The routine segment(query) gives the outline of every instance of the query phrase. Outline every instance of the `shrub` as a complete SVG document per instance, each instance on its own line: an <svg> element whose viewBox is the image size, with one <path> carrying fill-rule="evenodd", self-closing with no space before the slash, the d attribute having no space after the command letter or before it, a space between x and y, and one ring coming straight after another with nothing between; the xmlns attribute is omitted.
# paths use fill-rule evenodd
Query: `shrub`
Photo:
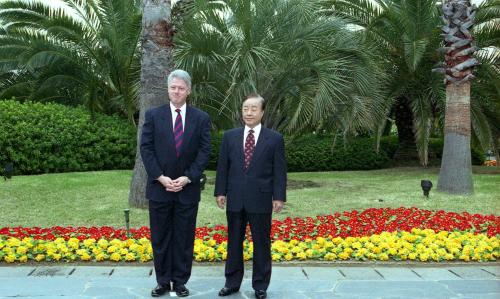
<svg viewBox="0 0 500 299"><path fill-rule="evenodd" d="M440 166L440 161L442 157L444 142L442 138L430 138L429 145L429 163L432 165ZM398 145L398 141L397 136L388 136L386 137L382 137L380 146L382 150L386 152L388 157L392 159L397 149ZM483 152L477 146L471 146L471 157L473 165L482 165L485 160L485 156Z"/></svg>
<svg viewBox="0 0 500 299"><path fill-rule="evenodd" d="M13 100L0 101L0 166L12 161L14 165L14 174L33 174L59 172L100 170L117 169L130 169L134 166L136 139L136 128L127 121L114 116L97 115L93 116L83 108L72 108L58 104L47 104L27 102L23 104Z"/></svg>
<svg viewBox="0 0 500 299"><path fill-rule="evenodd" d="M368 138L359 138L345 144L340 140L332 149L332 144L333 140L332 136L309 134L293 140L287 140L286 145L286 154L288 170L293 172L310 171L352 170L359 170L380 169L388 166L390 161L386 153L382 151L378 154L375 151L373 141Z"/></svg>

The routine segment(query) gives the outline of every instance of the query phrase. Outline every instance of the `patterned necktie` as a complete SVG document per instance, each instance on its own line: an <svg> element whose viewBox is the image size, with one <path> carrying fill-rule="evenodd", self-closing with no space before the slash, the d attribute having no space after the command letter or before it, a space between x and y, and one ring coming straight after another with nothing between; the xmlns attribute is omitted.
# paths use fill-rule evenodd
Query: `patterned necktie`
<svg viewBox="0 0 500 299"><path fill-rule="evenodd" d="M182 117L180 113L182 111L179 109L174 110L177 112L177 116L175 120L174 129L175 145L177 156L178 158L180 154L180 150L183 142L183 132Z"/></svg>
<svg viewBox="0 0 500 299"><path fill-rule="evenodd" d="M244 156L244 170L246 171L248 168L252 158L255 148L255 143L254 132L253 130L249 130L245 143Z"/></svg>

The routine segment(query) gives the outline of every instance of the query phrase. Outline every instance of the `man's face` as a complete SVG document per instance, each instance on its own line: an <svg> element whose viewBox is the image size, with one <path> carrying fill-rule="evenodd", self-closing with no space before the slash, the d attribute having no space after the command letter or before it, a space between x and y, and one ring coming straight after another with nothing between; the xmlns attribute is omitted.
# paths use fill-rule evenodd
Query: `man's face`
<svg viewBox="0 0 500 299"><path fill-rule="evenodd" d="M168 90L169 98L173 105L178 108L185 104L186 102L187 97L190 93L190 90L184 80L177 78L173 78L168 88Z"/></svg>
<svg viewBox="0 0 500 299"><path fill-rule="evenodd" d="M242 111L242 115L244 122L248 127L253 128L259 124L260 124L263 116L264 112L262 109L262 103L260 99L258 98L249 98L243 102Z"/></svg>

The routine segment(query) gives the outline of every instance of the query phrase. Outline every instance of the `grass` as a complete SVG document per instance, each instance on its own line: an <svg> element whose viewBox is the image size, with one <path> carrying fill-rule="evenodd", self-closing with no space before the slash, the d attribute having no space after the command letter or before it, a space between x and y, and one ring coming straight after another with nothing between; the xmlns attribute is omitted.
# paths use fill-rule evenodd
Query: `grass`
<svg viewBox="0 0 500 299"><path fill-rule="evenodd" d="M420 168L398 168L370 171L327 172L313 173L289 173L289 179L295 181L312 181L316 187L307 187L288 191L288 201L284 211L274 217L282 219L288 216L299 217L333 213L339 211L377 207L408 207L413 206L426 209L491 214L500 215L500 172L496 169L476 167L474 177L475 193L471 196L454 196L438 193L433 188L429 199L425 199L420 188L420 179L430 179L436 186L438 172L437 168L424 169ZM63 226L100 226L104 225L120 227L124 226L123 209L128 208L128 195L131 171L109 171L53 174L26 176L17 176L7 182L0 182L0 226L36 226L45 227L58 225ZM225 212L216 207L213 195L213 184L208 184L202 195L198 217L198 225L226 224ZM137 227L149 224L147 210L133 209L131 211L131 227ZM214 172L207 172L209 181L213 181Z"/></svg>

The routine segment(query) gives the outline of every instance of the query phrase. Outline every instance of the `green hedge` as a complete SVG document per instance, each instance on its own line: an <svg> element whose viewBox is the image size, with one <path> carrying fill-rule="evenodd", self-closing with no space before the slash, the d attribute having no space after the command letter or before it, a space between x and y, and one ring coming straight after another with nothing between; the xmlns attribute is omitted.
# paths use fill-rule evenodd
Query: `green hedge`
<svg viewBox="0 0 500 299"><path fill-rule="evenodd" d="M22 103L12 100L0 101L0 166L2 167L8 162L13 162L15 174L33 174L59 172L119 169L131 169L134 165L136 145L136 128L125 120L116 117L100 115L91 116L84 108L72 108L58 104ZM294 139L286 138L286 157L289 171L293 172L310 171L359 170L378 169L388 167L397 148L397 137L384 137L381 141L381 150L379 154L375 152L373 138L358 138L346 145L340 140L332 150L332 136L310 134ZM212 134L212 149L208 169L215 170L222 137L222 133ZM435 162L442 158L443 139L431 139L429 146L430 158ZM472 148L472 164L481 165L484 161L484 155L478 149Z"/></svg>
<svg viewBox="0 0 500 299"><path fill-rule="evenodd" d="M373 142L370 138L362 138L356 139L345 145L340 139L332 150L332 136L316 135L312 135L303 136L294 140L287 140L286 145L286 154L288 170L292 172L311 171L351 170L364 170L385 168L389 166L390 160L385 152L375 153Z"/></svg>
<svg viewBox="0 0 500 299"><path fill-rule="evenodd" d="M361 170L378 169L390 167L392 158L398 146L397 136L383 137L381 141L379 155L374 151L374 138L359 138L352 141L345 146L340 139L332 151L332 136L309 134L295 139L286 138L286 155L288 171L292 172L315 171L350 170ZM436 138L431 138L429 146L430 156L430 162L438 167L442 156L443 140ZM223 133L212 134L212 151L208 168L215 171L217 163L218 153ZM472 161L474 165L482 165L484 158L480 151L473 147L472 150Z"/></svg>
<svg viewBox="0 0 500 299"><path fill-rule="evenodd" d="M429 160L432 165L440 166L440 162L442 155L444 143L443 139L439 138L430 138L429 147ZM380 145L381 149L385 151L388 157L392 159L397 149L398 143L397 136L392 136L388 137L382 137ZM483 165L485 160L485 156L483 152L478 148L472 145L471 152L472 165Z"/></svg>
<svg viewBox="0 0 500 299"><path fill-rule="evenodd" d="M387 167L390 161L384 151L377 155L373 149L373 141L369 139L358 139L349 144L344 148L343 142L339 142L332 151L332 136L316 135L310 134L294 139L285 138L286 146L286 156L288 171L292 172L313 171L348 170L377 169ZM212 134L212 151L209 164L208 169L212 170L216 169L219 148L222 138L222 133Z"/></svg>
<svg viewBox="0 0 500 299"><path fill-rule="evenodd" d="M134 126L125 120L113 116L97 115L93 117L83 108L71 108L60 104L22 103L12 100L2 100L0 104L0 166L13 161L15 174L33 174L59 172L119 169L130 169L134 166L136 139L136 130Z"/></svg>

